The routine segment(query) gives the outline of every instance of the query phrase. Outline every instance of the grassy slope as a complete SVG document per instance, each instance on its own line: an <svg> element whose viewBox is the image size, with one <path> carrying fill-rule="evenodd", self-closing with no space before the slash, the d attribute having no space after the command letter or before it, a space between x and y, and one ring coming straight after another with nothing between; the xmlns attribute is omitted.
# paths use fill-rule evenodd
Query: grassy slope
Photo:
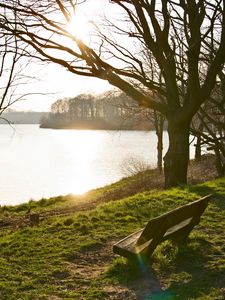
<svg viewBox="0 0 225 300"><path fill-rule="evenodd" d="M30 227L23 223L21 227L15 228L16 223L11 222L11 226L3 226L0 231L0 299L91 299L137 299L140 288L137 277L144 276L124 259L116 257L112 252L112 244L116 241L144 225L149 219L169 210L207 194L212 193L213 198L202 218L201 223L191 234L187 246L179 249L171 245L168 241L158 247L154 254L151 272L159 285L153 288L154 293L145 299L225 299L225 179L217 180L194 186L164 191L147 191L117 200L120 190L127 186L129 179L89 193L85 201L98 203L106 201L110 191L113 200L83 212L76 211L75 201L82 201L69 196L65 198L61 197L9 208L1 208L0 219L14 220L23 217L27 209L40 212L43 218L39 226ZM151 273L146 272L150 267L145 269L145 277ZM50 213L58 212L58 217Z"/></svg>

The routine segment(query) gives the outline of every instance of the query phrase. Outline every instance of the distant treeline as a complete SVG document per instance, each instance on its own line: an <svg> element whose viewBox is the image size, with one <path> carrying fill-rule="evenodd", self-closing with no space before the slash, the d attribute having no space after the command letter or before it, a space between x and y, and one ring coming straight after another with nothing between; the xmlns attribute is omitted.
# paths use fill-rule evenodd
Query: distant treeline
<svg viewBox="0 0 225 300"><path fill-rule="evenodd" d="M146 109L141 109L137 104L137 103L123 93L114 91L115 92L107 92L101 95L83 94L77 96L73 98L60 99L52 104L51 111L48 116L43 118L40 127L44 128L67 129L69 128L74 129L99 129L116 130L120 129L125 130L152 130L153 127L150 116L150 112Z"/></svg>
<svg viewBox="0 0 225 300"><path fill-rule="evenodd" d="M48 113L44 112L34 112L30 111L26 112L22 111L14 111L10 110L12 111L4 112L0 117L0 124L6 124L9 122L13 124L40 124L41 120L47 116L48 116Z"/></svg>

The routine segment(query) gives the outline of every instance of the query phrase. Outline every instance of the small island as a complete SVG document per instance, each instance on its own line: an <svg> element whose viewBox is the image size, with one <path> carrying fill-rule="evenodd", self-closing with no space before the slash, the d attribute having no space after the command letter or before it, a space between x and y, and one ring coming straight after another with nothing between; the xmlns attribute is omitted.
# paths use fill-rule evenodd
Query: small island
<svg viewBox="0 0 225 300"><path fill-rule="evenodd" d="M85 94L81 94L75 97L62 99L58 100L52 104L50 113L42 118L40 128L65 129L114 130L152 130L154 129L151 112L147 109L141 109L135 101L123 93L116 91L111 91L99 95Z"/></svg>

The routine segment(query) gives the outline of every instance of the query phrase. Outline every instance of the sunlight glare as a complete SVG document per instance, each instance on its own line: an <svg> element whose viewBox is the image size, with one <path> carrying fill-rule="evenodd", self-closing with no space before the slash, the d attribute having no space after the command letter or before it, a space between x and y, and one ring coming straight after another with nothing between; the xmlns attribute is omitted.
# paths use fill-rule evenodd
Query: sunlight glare
<svg viewBox="0 0 225 300"><path fill-rule="evenodd" d="M80 13L79 15L78 13L74 15L71 20L67 25L67 30L70 34L86 43L89 43L90 41L90 35L92 27L91 25L91 21L87 19L87 17L83 14Z"/></svg>
<svg viewBox="0 0 225 300"><path fill-rule="evenodd" d="M68 191L73 194L79 195L83 194L92 188L96 185L97 186L96 178L93 175L94 171L92 167L93 162L101 146L103 137L103 133L89 130L71 131L64 130L60 136L59 143L60 141L60 147L64 148L62 153L66 153L66 160L64 159L68 167L66 175L61 178L60 183L60 188L65 190L65 194L67 190ZM56 132L56 138L58 137ZM75 166L72 168L69 166Z"/></svg>

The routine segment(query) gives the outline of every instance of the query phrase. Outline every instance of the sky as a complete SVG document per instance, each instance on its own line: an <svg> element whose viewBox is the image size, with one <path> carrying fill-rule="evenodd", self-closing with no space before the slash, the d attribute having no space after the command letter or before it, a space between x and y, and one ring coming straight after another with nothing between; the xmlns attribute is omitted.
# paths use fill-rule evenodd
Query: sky
<svg viewBox="0 0 225 300"><path fill-rule="evenodd" d="M66 97L73 97L79 94L88 92L93 93L100 93L114 88L105 81L95 78L90 78L76 75L71 73L62 67L52 64L46 65L35 63L30 63L26 69L26 74L33 76L36 78L22 87L22 93L35 93L32 95L27 96L25 100L18 102L11 107L17 110L34 111L49 111L52 103L57 100ZM78 5L77 13L79 22L83 23L78 27L82 28L82 35L84 35L89 29L87 25L87 20L96 21L99 15L116 13L116 6L108 3L110 1L102 0L88 0L86 4ZM84 22L80 20L85 20Z"/></svg>
<svg viewBox="0 0 225 300"><path fill-rule="evenodd" d="M67 97L73 97L79 94L84 93L91 93L96 94L104 92L113 88L105 81L95 78L89 78L81 76L76 75L71 73L62 67L52 64L44 67L31 64L29 67L29 71L31 74L35 74L35 79L26 84L26 86L23 86L23 91L18 93L31 93L32 95L27 96L22 100L14 104L11 108L18 110L31 111L49 111L52 103L59 99Z"/></svg>

